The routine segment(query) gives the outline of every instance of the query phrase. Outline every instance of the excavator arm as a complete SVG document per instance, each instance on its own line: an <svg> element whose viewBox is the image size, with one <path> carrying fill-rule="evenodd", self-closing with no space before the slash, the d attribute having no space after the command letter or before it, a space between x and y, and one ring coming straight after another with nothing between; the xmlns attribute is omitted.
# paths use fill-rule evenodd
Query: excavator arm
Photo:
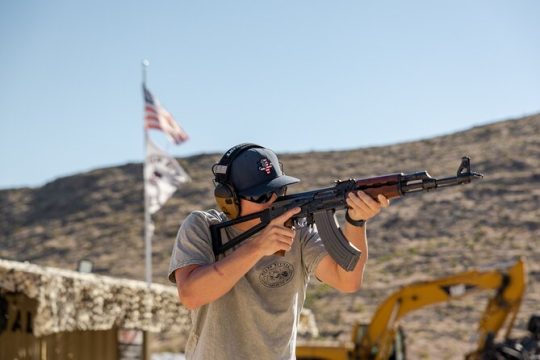
<svg viewBox="0 0 540 360"><path fill-rule="evenodd" d="M475 292L489 290L495 290L495 296L490 299L479 323L479 343L476 351L468 355L467 359L478 359L485 346L487 337L496 335L511 314L511 319L505 336L508 336L522 299L525 289L525 272L523 260L519 260L511 266L501 266L487 270L474 270L435 280L415 283L402 288L390 296L379 306L353 354L352 359L389 359L399 322L403 317L412 312L427 306L448 301L452 299L458 299Z"/></svg>
<svg viewBox="0 0 540 360"><path fill-rule="evenodd" d="M330 359L334 360L369 359L385 360L391 358L400 359L404 357L404 352L402 348L396 348L403 346L403 341L400 337L399 323L402 318L414 311L428 306L446 302L455 299L459 299L471 294L483 291L493 291L494 295L489 300L479 322L478 329L478 342L476 350L465 356L469 360L480 360L490 338L494 339L501 328L507 323L505 338L509 338L511 329L523 298L526 284L525 265L522 258L513 263L499 266L489 269L473 270L434 280L414 283L403 287L391 295L378 307L371 321L368 325L357 324L352 330L352 340L350 345L332 346L315 346L305 345L297 347L297 358L302 360L309 359Z"/></svg>

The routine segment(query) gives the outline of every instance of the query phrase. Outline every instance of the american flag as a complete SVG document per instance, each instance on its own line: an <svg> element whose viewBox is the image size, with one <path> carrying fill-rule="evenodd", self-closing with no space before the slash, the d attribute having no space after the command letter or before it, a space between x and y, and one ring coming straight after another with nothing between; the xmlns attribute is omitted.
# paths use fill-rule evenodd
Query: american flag
<svg viewBox="0 0 540 360"><path fill-rule="evenodd" d="M143 84L143 91L145 103L145 110L144 125L145 129L155 129L163 131L171 141L177 144L183 143L189 138L187 134L174 119L171 113L168 112L165 108L161 106L159 102Z"/></svg>
<svg viewBox="0 0 540 360"><path fill-rule="evenodd" d="M273 167L269 160L265 158L266 159L262 159L259 163L260 165L259 170L264 171L265 171L268 176L271 172L272 167Z"/></svg>

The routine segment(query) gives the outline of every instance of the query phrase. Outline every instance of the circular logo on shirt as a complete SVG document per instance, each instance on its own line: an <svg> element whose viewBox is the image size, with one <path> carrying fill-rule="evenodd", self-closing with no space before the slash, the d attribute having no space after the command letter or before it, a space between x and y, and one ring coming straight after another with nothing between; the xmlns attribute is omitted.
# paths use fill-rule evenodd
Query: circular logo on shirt
<svg viewBox="0 0 540 360"><path fill-rule="evenodd" d="M287 262L278 262L269 265L262 271L259 277L262 284L267 287L273 288L280 287L286 284L293 278L294 274L294 269L293 265Z"/></svg>

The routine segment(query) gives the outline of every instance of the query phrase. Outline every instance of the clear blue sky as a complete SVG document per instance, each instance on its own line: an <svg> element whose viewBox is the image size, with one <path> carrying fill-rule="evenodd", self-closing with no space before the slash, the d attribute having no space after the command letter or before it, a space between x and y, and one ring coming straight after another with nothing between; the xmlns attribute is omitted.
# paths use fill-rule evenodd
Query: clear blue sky
<svg viewBox="0 0 540 360"><path fill-rule="evenodd" d="M144 153L142 127L141 60L149 59L148 86L190 134L190 141L180 146L167 145L166 149L178 158L204 152L220 152L239 142L252 141L282 152L355 148L413 140L448 133L481 124L540 111L540 1L522 1L350 1L306 0L282 1L60 1L14 0L0 2L0 81L0 188L41 185L55 178L100 167L142 161ZM155 132L153 138L164 147L167 140Z"/></svg>

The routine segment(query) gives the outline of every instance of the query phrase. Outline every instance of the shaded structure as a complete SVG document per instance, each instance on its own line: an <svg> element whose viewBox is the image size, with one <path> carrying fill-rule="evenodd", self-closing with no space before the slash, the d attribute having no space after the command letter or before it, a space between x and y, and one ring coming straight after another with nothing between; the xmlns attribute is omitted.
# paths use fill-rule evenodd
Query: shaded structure
<svg viewBox="0 0 540 360"><path fill-rule="evenodd" d="M191 323L188 310L179 304L176 289L172 286L153 284L149 289L145 282L96 275L0 259L0 359L149 359L148 332L173 332L187 335Z"/></svg>

